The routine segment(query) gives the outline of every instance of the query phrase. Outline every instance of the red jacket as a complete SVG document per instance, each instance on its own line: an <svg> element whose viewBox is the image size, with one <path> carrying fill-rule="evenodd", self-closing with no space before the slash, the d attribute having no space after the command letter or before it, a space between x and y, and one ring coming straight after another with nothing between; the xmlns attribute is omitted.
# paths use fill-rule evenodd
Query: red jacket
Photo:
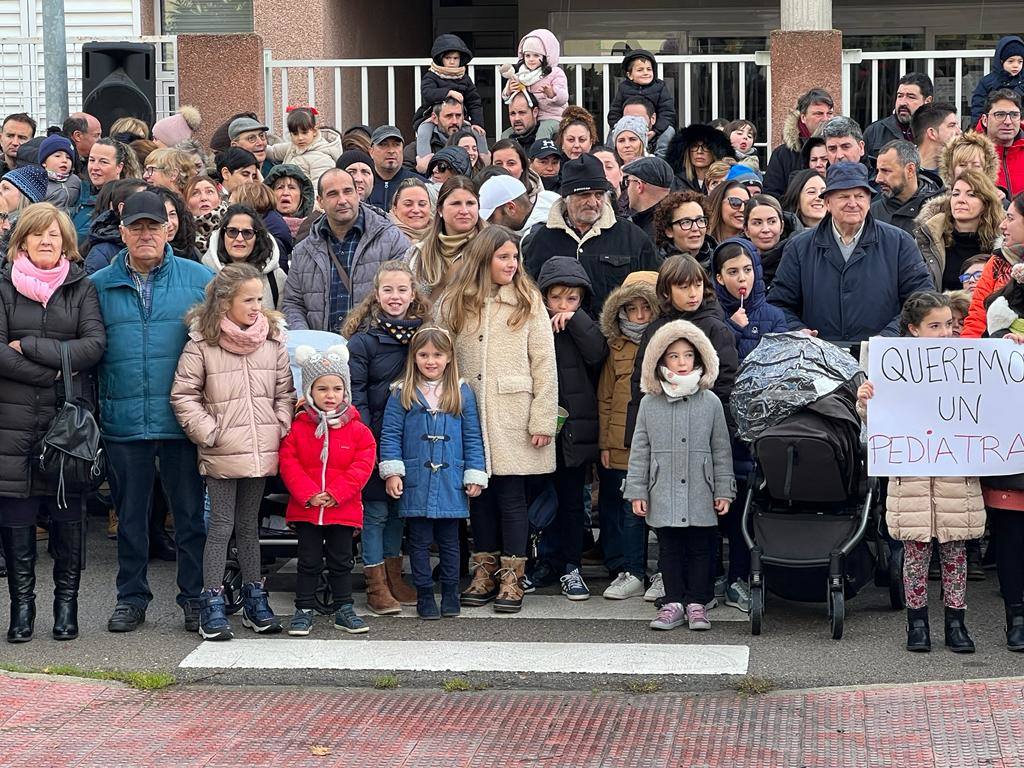
<svg viewBox="0 0 1024 768"><path fill-rule="evenodd" d="M304 410L297 415L288 434L281 443L279 463L281 475L291 496L286 513L287 523L308 522L320 525L344 525L361 529L363 520L362 490L376 464L376 444L370 429L361 422L357 408L350 406L348 412L350 419L343 427L328 430L329 446L326 474L326 482L322 482L322 469L321 456L324 440L315 436L316 423ZM338 503L335 507L308 507L308 500L326 490Z"/></svg>
<svg viewBox="0 0 1024 768"><path fill-rule="evenodd" d="M1020 132L1010 146L1004 147L997 144L995 149L999 163L999 170L996 184L1008 190L1008 199L1012 199L1016 195L1024 191L1024 132ZM974 129L985 135L985 129L980 120Z"/></svg>
<svg viewBox="0 0 1024 768"><path fill-rule="evenodd" d="M972 294L971 302L968 314L964 321L960 337L967 338L982 338L987 330L987 310L984 304L986 298L991 294L1003 288L1010 279L1010 269L1012 265L997 252L987 262Z"/></svg>

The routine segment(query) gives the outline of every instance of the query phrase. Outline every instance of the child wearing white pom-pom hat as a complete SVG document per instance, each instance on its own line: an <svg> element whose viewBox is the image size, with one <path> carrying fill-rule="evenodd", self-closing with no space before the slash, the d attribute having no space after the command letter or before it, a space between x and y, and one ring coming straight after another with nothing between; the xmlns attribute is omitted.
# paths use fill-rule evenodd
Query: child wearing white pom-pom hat
<svg viewBox="0 0 1024 768"><path fill-rule="evenodd" d="M296 532L298 541L295 613L288 627L289 635L308 636L313 624L314 592L326 558L328 579L333 597L334 627L350 633L368 632L368 624L355 614L352 604L351 573L353 562L353 536L363 523L362 490L373 470L376 460L376 444L370 429L361 422L358 411L351 403L351 389L347 349L339 344L322 353L302 345L296 350L295 358L302 371L302 407L281 446L280 471L291 497L286 513L286 521Z"/></svg>

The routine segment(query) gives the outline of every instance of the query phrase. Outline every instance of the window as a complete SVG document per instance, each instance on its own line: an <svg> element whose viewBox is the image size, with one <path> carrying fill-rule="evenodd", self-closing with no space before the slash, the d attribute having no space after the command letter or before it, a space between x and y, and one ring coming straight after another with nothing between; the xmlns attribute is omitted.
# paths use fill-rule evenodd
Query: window
<svg viewBox="0 0 1024 768"><path fill-rule="evenodd" d="M163 34L210 33L250 33L254 32L253 19L253 0L162 0L161 20Z"/></svg>

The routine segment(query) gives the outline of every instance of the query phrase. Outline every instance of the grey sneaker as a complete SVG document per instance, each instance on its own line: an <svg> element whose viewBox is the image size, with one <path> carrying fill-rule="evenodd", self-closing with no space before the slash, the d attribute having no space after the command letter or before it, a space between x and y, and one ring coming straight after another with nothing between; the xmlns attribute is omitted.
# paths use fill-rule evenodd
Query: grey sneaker
<svg viewBox="0 0 1024 768"><path fill-rule="evenodd" d="M716 578L714 585L714 595L718 602L721 603L725 601L728 583L725 574Z"/></svg>
<svg viewBox="0 0 1024 768"><path fill-rule="evenodd" d="M352 604L347 604L341 606L335 614L334 623L334 628L353 634L359 634L369 632L369 627L365 621L355 613Z"/></svg>
<svg viewBox="0 0 1024 768"><path fill-rule="evenodd" d="M737 608L746 613L750 613L751 599L748 584L743 581L737 580L728 586L725 599L725 604Z"/></svg>
<svg viewBox="0 0 1024 768"><path fill-rule="evenodd" d="M643 599L647 602L653 602L665 596L665 592L661 574L660 572L653 575L651 579L650 585L644 594Z"/></svg>
<svg viewBox="0 0 1024 768"><path fill-rule="evenodd" d="M304 609L297 609L289 623L287 630L288 635L293 636L308 636L312 629L314 617L312 610Z"/></svg>
<svg viewBox="0 0 1024 768"><path fill-rule="evenodd" d="M658 613L657 618L649 623L649 627L658 630L671 630L683 625L686 621L686 614L681 604L677 602L669 602L662 606Z"/></svg>

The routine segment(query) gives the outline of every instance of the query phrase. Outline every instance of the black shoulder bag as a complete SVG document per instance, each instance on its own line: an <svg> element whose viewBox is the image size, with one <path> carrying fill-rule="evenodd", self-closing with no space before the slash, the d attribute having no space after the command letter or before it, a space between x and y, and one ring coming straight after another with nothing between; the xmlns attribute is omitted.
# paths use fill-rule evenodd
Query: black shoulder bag
<svg viewBox="0 0 1024 768"><path fill-rule="evenodd" d="M39 463L39 469L50 485L56 486L58 507L67 508L67 494L76 495L91 493L96 490L105 479L106 461L101 442L98 424L85 399L74 397L74 384L68 344L60 343L62 374L65 397L49 427L43 439Z"/></svg>

